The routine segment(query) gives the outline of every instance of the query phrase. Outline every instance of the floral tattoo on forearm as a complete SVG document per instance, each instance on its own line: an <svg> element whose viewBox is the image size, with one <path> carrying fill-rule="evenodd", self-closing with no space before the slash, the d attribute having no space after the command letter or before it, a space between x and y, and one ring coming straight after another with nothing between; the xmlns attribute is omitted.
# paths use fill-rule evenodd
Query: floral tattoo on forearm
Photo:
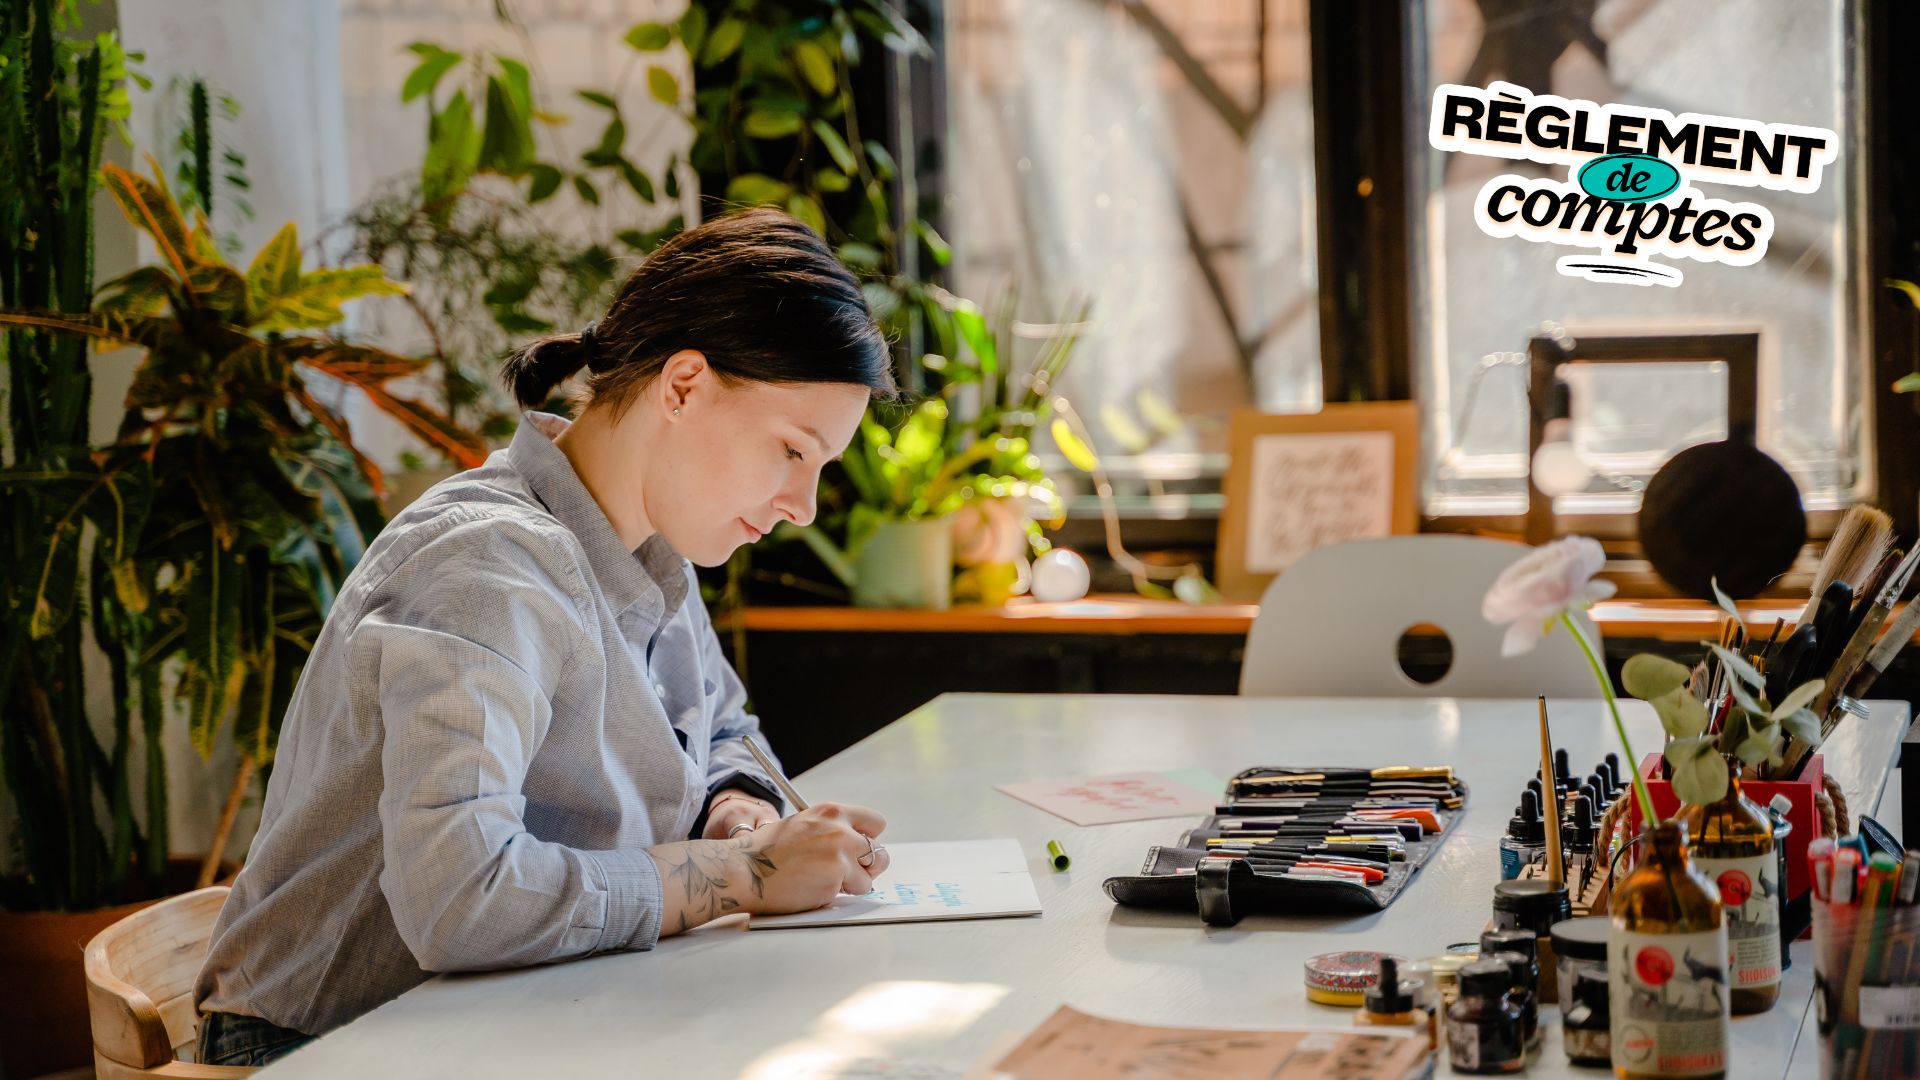
<svg viewBox="0 0 1920 1080"><path fill-rule="evenodd" d="M751 838L735 841L693 841L658 854L668 864L665 880L668 889L677 890L682 901L679 932L685 931L739 909L740 901L731 893L743 885L751 889L755 897L764 897L764 881L778 871L778 867L766 851L750 848Z"/></svg>

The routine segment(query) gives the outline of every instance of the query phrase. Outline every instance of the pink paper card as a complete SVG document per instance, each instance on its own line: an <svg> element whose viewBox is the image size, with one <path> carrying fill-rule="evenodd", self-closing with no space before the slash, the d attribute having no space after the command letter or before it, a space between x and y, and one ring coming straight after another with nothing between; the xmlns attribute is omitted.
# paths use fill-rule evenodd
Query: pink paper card
<svg viewBox="0 0 1920 1080"><path fill-rule="evenodd" d="M1185 816L1201 816L1211 813L1217 802L1217 794L1184 784L1163 773L1150 771L1075 777L997 785L999 791L1081 826Z"/></svg>

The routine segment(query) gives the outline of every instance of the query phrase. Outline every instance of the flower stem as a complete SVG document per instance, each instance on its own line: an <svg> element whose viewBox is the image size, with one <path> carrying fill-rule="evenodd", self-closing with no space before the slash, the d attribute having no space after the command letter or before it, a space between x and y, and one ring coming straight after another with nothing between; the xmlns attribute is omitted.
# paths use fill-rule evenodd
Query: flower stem
<svg viewBox="0 0 1920 1080"><path fill-rule="evenodd" d="M1580 647L1588 662L1601 689L1619 739L1627 758L1632 785L1642 813L1644 828L1651 829L1659 820L1640 771L1640 763L1631 746L1606 670L1569 610L1563 610L1560 615L1561 621Z"/></svg>

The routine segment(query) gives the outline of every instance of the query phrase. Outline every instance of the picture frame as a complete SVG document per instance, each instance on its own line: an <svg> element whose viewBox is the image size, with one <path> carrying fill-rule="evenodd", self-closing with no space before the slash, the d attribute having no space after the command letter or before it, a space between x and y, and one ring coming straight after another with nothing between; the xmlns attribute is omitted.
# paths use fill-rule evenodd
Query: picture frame
<svg viewBox="0 0 1920 1080"><path fill-rule="evenodd" d="M1277 414L1241 409L1230 418L1230 459L1223 487L1226 499L1217 546L1216 579L1221 592L1232 599L1257 600L1284 566L1313 548L1352 539L1409 534L1418 531L1419 410L1414 402L1333 403L1312 414Z"/></svg>

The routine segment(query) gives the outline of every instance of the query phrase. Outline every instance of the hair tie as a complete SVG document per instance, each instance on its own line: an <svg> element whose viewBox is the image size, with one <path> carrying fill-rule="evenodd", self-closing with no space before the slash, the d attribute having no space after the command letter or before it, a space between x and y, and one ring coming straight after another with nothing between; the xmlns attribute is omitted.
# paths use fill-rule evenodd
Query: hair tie
<svg viewBox="0 0 1920 1080"><path fill-rule="evenodd" d="M596 373L602 372L603 368L600 355L597 349L596 324L589 324L579 332L579 344L585 355L585 365L589 371Z"/></svg>

